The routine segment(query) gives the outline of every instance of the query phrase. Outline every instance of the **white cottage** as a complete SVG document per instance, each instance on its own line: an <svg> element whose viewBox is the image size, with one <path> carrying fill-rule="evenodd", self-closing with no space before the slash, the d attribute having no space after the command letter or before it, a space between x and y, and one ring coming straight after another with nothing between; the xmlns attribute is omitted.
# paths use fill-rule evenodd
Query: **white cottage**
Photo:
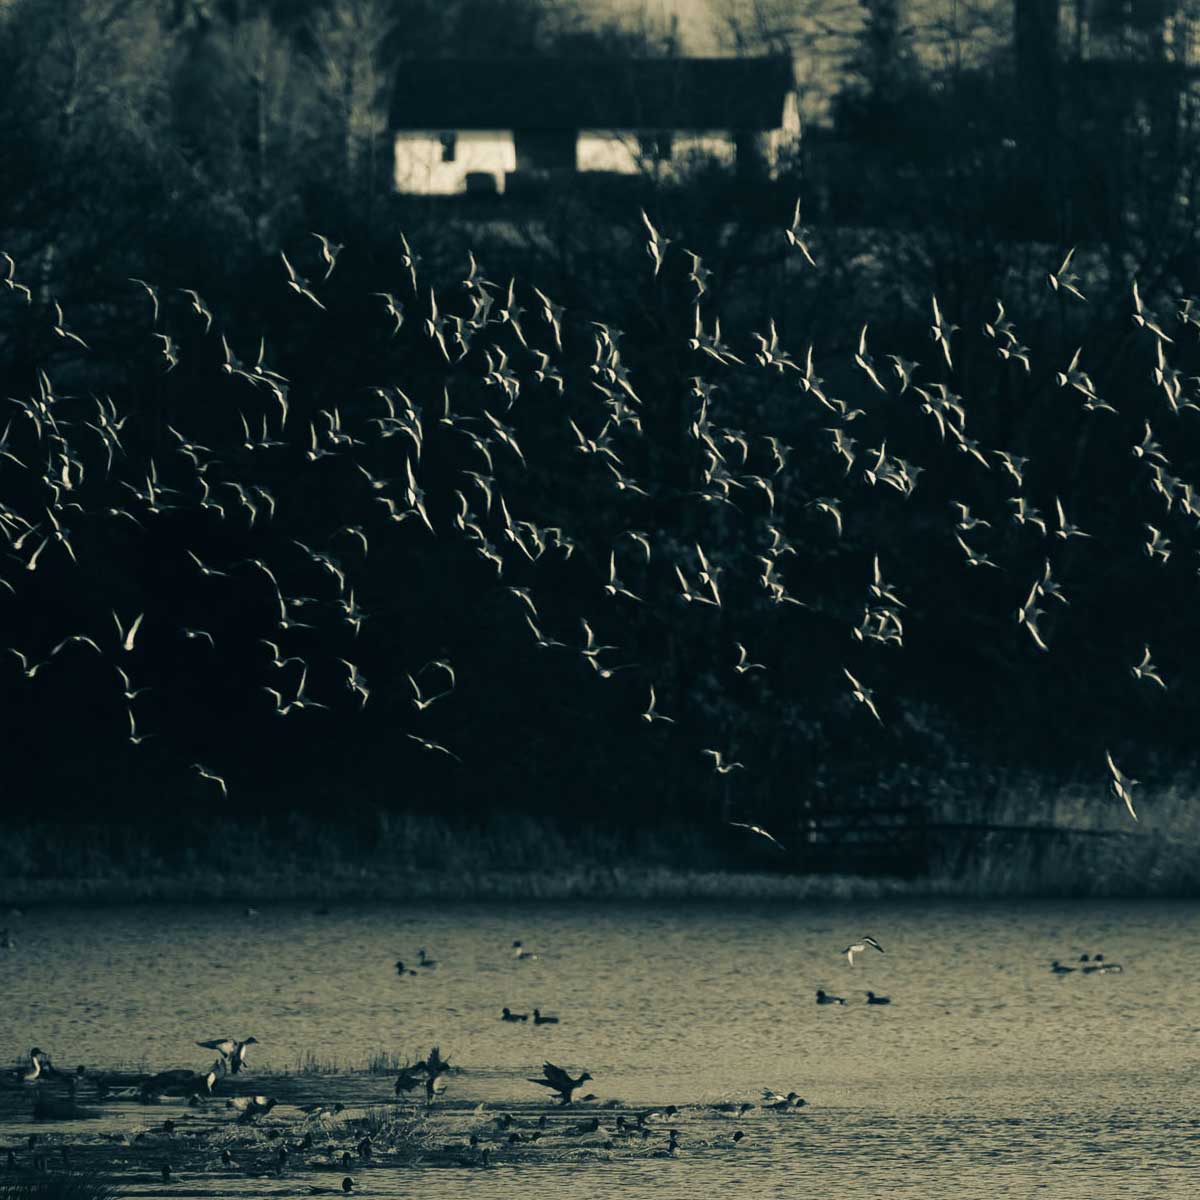
<svg viewBox="0 0 1200 1200"><path fill-rule="evenodd" d="M670 175L698 157L715 158L750 173L771 173L782 146L798 137L800 130L791 58L777 56L762 58L415 60L400 65L392 107L395 187L399 192L444 195L473 191L503 192L511 178L559 171Z"/></svg>

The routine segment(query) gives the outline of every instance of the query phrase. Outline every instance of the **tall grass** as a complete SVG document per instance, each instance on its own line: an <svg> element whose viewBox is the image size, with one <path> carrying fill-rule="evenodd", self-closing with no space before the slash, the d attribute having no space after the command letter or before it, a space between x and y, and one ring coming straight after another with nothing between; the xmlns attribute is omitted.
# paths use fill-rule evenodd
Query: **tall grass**
<svg viewBox="0 0 1200 1200"><path fill-rule="evenodd" d="M62 1173L15 1179L0 1180L0 1200L117 1200L121 1194L113 1184L92 1174L74 1173Z"/></svg>
<svg viewBox="0 0 1200 1200"><path fill-rule="evenodd" d="M466 828L429 814L367 811L337 827L297 814L280 824L211 821L197 832L185 859L141 829L114 831L96 826L10 826L0 846L0 904L34 900L129 899L256 901L299 899L704 899L845 898L902 895L1200 895L1200 811L1191 780L1178 778L1138 791L1138 822L1095 783L1057 783L1026 771L984 773L966 769L878 781L876 791L884 804L892 792L920 790L926 799L928 869L912 878L862 877L835 861L820 875L805 872L803 856L756 855L695 827L635 831L588 827L573 829L520 814L498 815ZM295 1071L318 1075L347 1066L301 1059ZM367 1069L389 1072L399 1067L394 1055L380 1052Z"/></svg>

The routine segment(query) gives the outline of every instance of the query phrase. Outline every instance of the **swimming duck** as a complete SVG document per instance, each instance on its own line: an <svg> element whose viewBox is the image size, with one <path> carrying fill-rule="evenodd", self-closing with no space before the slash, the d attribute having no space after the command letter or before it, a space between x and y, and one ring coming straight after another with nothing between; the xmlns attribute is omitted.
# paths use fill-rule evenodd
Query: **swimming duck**
<svg viewBox="0 0 1200 1200"><path fill-rule="evenodd" d="M395 964L396 971L398 976L411 976L415 977L418 973L414 970L408 969L403 961L397 961Z"/></svg>
<svg viewBox="0 0 1200 1200"><path fill-rule="evenodd" d="M667 1147L663 1150L658 1150L654 1152L653 1157L675 1157L679 1150L679 1131L672 1129L668 1131L669 1133L669 1138Z"/></svg>
<svg viewBox="0 0 1200 1200"><path fill-rule="evenodd" d="M1075 972L1076 968L1071 966L1066 966L1062 964L1057 960L1053 960L1050 968L1053 973L1058 974L1063 974Z"/></svg>
<svg viewBox="0 0 1200 1200"><path fill-rule="evenodd" d="M573 1093L593 1077L585 1071L576 1079L572 1079L564 1069L546 1061L543 1065L544 1078L539 1079L529 1078L528 1081L547 1088L559 1094L562 1106L571 1104Z"/></svg>
<svg viewBox="0 0 1200 1200"><path fill-rule="evenodd" d="M1112 973L1122 973L1123 969L1122 965L1117 963L1110 963L1103 961L1102 956L1096 956L1093 960L1091 964L1082 968L1083 974L1088 974L1097 973L1101 974Z"/></svg>
<svg viewBox="0 0 1200 1200"><path fill-rule="evenodd" d="M504 1007L502 1011L502 1020L509 1022L524 1022L528 1020L528 1013L524 1014L512 1013L508 1007Z"/></svg>
<svg viewBox="0 0 1200 1200"><path fill-rule="evenodd" d="M312 1195L323 1194L335 1194L334 1189L321 1187L316 1185L313 1185L308 1188L308 1194ZM348 1176L341 1181L340 1190L344 1193L350 1194L354 1187L354 1180Z"/></svg>
<svg viewBox="0 0 1200 1200"><path fill-rule="evenodd" d="M778 1111L782 1111L797 1106L797 1102L804 1103L796 1092L792 1091L785 1096L770 1089L763 1089L763 1107Z"/></svg>
<svg viewBox="0 0 1200 1200"><path fill-rule="evenodd" d="M439 961L428 958L425 948L418 949L419 967L430 969L437 967Z"/></svg>
<svg viewBox="0 0 1200 1200"><path fill-rule="evenodd" d="M231 1038L216 1039L208 1041L200 1041L196 1043L199 1047L215 1050L220 1054L223 1061L227 1060L231 1073L237 1074L245 1064L247 1048L251 1045L257 1044L257 1038L250 1036L241 1041Z"/></svg>
<svg viewBox="0 0 1200 1200"><path fill-rule="evenodd" d="M520 960L539 960L539 955L524 948L521 940L517 940L512 943L515 959Z"/></svg>
<svg viewBox="0 0 1200 1200"><path fill-rule="evenodd" d="M835 996L828 994L819 988L816 992L816 1003L822 1005L827 1005L832 1004L845 1006L847 1002L844 998Z"/></svg>
<svg viewBox="0 0 1200 1200"><path fill-rule="evenodd" d="M891 1004L890 997L876 994L872 991L866 991L866 1001L868 1005L886 1005Z"/></svg>
<svg viewBox="0 0 1200 1200"><path fill-rule="evenodd" d="M554 1024L559 1023L559 1018L555 1016L545 1016L541 1014L539 1008L533 1010L534 1021L535 1025Z"/></svg>

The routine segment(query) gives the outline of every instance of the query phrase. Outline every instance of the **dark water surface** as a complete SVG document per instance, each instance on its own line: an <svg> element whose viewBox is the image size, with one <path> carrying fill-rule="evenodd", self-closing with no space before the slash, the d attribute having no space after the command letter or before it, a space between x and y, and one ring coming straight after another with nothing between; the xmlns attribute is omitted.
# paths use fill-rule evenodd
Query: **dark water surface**
<svg viewBox="0 0 1200 1200"><path fill-rule="evenodd" d="M1059 1196L1200 1195L1200 906L1193 903L1092 902L950 905L893 902L885 905L462 905L270 906L247 918L240 906L54 906L11 920L16 946L0 954L0 1053L14 1061L34 1044L52 1053L56 1066L207 1066L196 1039L255 1034L247 1081L269 1095L273 1074L296 1070L306 1058L345 1069L336 1080L313 1075L289 1083L315 1098L344 1094L360 1105L391 1100L390 1077L361 1074L373 1053L423 1054L436 1043L464 1072L451 1078L443 1106L463 1135L504 1109L535 1117L545 1100L526 1080L545 1059L593 1074L596 1097L635 1107L681 1105L667 1124L682 1131L677 1159L607 1154L586 1137L565 1138L536 1162L506 1163L500 1141L491 1173L464 1168L354 1171L361 1195L449 1197L475 1192L565 1198L752 1194L983 1198L1051 1192ZM87 1125L32 1125L29 1087L10 1083L0 1095L0 1147L17 1146L37 1127L52 1145L112 1128L134 1135L171 1114L128 1104ZM313 1174L254 1179L195 1172L164 1188L146 1165L124 1169L130 1194L306 1196ZM723 1100L758 1100L762 1087L798 1091L810 1104L796 1115L719 1116L703 1106ZM1125 967L1120 975L1052 975L1049 963L1099 952ZM559 1026L510 1025L498 1020L501 1006L557 1013ZM885 946L850 967L839 951L868 932ZM416 963L419 946L439 962L437 969L398 979L394 960ZM848 998L845 1008L813 1003L817 986ZM518 937L542 958L516 962L510 945ZM892 996L887 1008L866 1005L866 988ZM209 1123L228 1115L214 1101Z"/></svg>

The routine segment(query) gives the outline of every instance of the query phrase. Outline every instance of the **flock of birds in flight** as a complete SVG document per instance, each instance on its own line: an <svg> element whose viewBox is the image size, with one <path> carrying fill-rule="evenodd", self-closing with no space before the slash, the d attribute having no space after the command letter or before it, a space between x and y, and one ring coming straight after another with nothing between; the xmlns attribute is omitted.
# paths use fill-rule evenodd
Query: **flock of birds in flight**
<svg viewBox="0 0 1200 1200"><path fill-rule="evenodd" d="M353 424L335 406L318 410L299 435L290 421L292 380L274 368L264 338L252 358L241 358L200 293L179 288L201 341L216 337L221 348L211 368L229 381L228 412L246 458L298 449L307 463L346 458L362 482L363 520L336 529L323 547L293 538L290 545L332 593L325 600L296 594L279 563L255 556L214 565L183 544L177 554L199 579L260 589L273 619L259 640L271 681L260 686L278 717L331 708L334 698L309 695L309 661L288 649L294 632L321 637L315 614L328 609L354 638L373 614L361 608L343 551L366 559L375 536L366 515L432 535L459 534L494 571L497 580L551 552L570 559L578 544L569 531L511 514L500 480L505 471L529 467L510 413L526 389L539 386L566 398L578 381L564 374L563 345L576 334L563 307L534 286L535 313L528 318L515 279L504 286L488 279L472 253L459 288L471 311L459 314L422 279L421 258L401 235L408 294L374 293L389 336L418 321L421 337L447 369L480 349L482 385L499 402L468 416L454 412L449 383L436 401L416 402L394 383L371 388L376 414ZM78 532L96 517L142 532L178 509L209 515L214 530L240 516L251 530L270 523L280 500L251 472L229 478L214 450L168 424L177 469L167 482L153 457L135 465L126 452L127 414L108 396L85 399L60 394L47 371L38 369L34 394L8 400L17 410L0 435L0 530L19 575L0 574L0 591L14 594L50 554L77 565ZM688 250L694 318L688 347L696 363L688 435L698 455L697 503L714 506L762 505L766 531L757 582L772 605L806 607L783 579L783 559L796 551L775 517L778 490L791 448L773 434L751 434L716 423L712 410L719 384L703 378L706 368L754 368L786 380L827 414L830 453L863 485L912 495L922 469L881 444L861 451L848 430L864 411L835 396L815 371L813 346L797 359L781 345L775 326L750 334L750 354L726 341L718 316L706 321L702 305L711 272ZM867 388L891 399L913 399L952 451L1009 480L1011 521L1047 542L1046 558L1014 615L1036 650L1047 653L1046 607L1070 604L1049 555L1053 547L1089 538L1057 495L1047 516L1022 491L1027 458L982 446L968 434L966 402L944 382L923 382L919 363L874 351L864 324L852 360ZM643 433L637 382L623 358L621 331L594 320L584 326L592 351L585 379L601 408L596 426L577 409L563 418L576 452L610 479L616 505L649 497L648 484L633 477L616 441ZM109 630L63 634L45 651L10 645L6 652L25 681L34 681L66 655L90 652L111 663L126 711L127 741L136 748L157 735L137 713L140 634L145 622L167 624L169 612L113 610ZM587 615L579 618L581 645L548 635L537 597L529 586L506 582L518 614L537 648L572 650L601 681L643 666L623 660L621 647L601 640ZM862 645L903 646L907 605L876 553L853 638ZM462 471L448 524L435 520L420 479L423 449L432 433L455 436L476 461ZM651 533L629 527L606 552L598 591L616 603L647 604L647 588L631 580L658 552ZM1166 354L1173 340L1145 305L1134 283L1132 320L1154 355L1153 380L1171 412L1200 408ZM669 562L679 601L691 608L724 608L720 564L697 542L684 558ZM1167 505L1200 520L1200 498L1178 478L1148 421L1132 452ZM310 279L281 251L282 281L300 303L327 312L324 292L344 247L313 233L317 273ZM418 715L452 697L459 679L449 657L403 673ZM183 362L179 335L163 330L168 298L156 284L139 278L164 376ZM968 570L997 569L977 539L992 524L956 501L952 533ZM982 331L1000 357L1030 372L1030 353L1000 302ZM1089 411L1109 411L1077 350L1054 379ZM958 330L933 296L927 328L940 366L953 373ZM85 357L91 348L55 300L48 327L62 352ZM374 691L357 662L337 654L333 660L354 706L364 708ZM885 718L873 689L860 675L843 666L847 696L880 726ZM1070 252L1047 278L1049 287L1073 303L1085 303ZM656 279L670 256L670 243L643 212L646 251ZM386 443L405 446L397 476L383 478L362 460ZM1134 780L1105 752L1111 790L1135 820ZM0 281L17 303L36 303L14 260L5 253ZM748 769L727 745L701 748L718 777ZM1139 684L1167 688L1147 644L1129 671ZM821 495L806 505L841 535L844 499ZM651 727L673 724L648 677L641 720ZM784 238L807 265L814 265L798 205ZM769 669L735 640L727 667L739 677ZM461 764L463 753L419 731L404 736L430 754ZM1164 530L1147 524L1144 553L1165 563L1173 551ZM228 796L224 773L197 760L190 768L198 780ZM212 652L217 642L210 630L185 625L178 636ZM729 821L780 850L784 845L757 821ZM1200 311L1185 300L1177 315L1180 326L1200 329ZM20 476L26 511L12 498Z"/></svg>

